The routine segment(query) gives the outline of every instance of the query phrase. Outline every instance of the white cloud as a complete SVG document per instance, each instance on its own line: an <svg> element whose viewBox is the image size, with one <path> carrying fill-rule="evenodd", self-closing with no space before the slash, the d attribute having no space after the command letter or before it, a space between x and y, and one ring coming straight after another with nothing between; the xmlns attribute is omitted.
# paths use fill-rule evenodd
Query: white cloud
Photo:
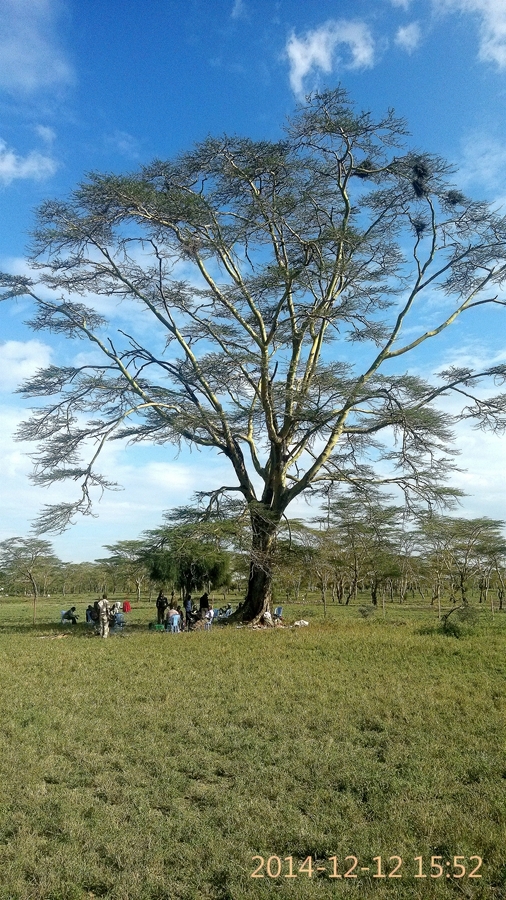
<svg viewBox="0 0 506 900"><path fill-rule="evenodd" d="M477 131L469 134L463 143L461 163L459 167L460 183L463 187L470 186L475 193L477 186L488 192L495 193L504 190L504 173L506 166L506 148L502 142L491 136Z"/></svg>
<svg viewBox="0 0 506 900"><path fill-rule="evenodd" d="M62 8L62 0L0 0L0 58L2 62L0 69L0 88L13 93L30 93L42 87L51 87L69 84L74 80L72 70L59 43L56 31L56 22L58 14Z"/></svg>
<svg viewBox="0 0 506 900"><path fill-rule="evenodd" d="M506 0L432 0L434 9L441 12L455 12L475 14L480 18L480 45L479 56L483 61L496 63L500 68L506 68Z"/></svg>
<svg viewBox="0 0 506 900"><path fill-rule="evenodd" d="M454 473L450 480L452 485L464 491L467 496L462 499L454 514L459 516L474 517L486 516L501 520L506 518L505 513L506 491L504 487L504 436L481 432L473 426L472 421L461 421L454 426L455 438L455 446L461 451L456 461L457 466L464 471Z"/></svg>
<svg viewBox="0 0 506 900"><path fill-rule="evenodd" d="M0 183L6 185L10 184L13 180L29 178L39 180L49 177L54 174L57 168L57 164L54 159L37 151L31 151L24 157L19 155L13 150L7 147L6 143L0 139Z"/></svg>
<svg viewBox="0 0 506 900"><path fill-rule="evenodd" d="M139 143L137 139L128 132L117 129L111 134L106 136L105 141L107 146L112 148L119 153L124 156L131 159L137 159L139 156Z"/></svg>
<svg viewBox="0 0 506 900"><path fill-rule="evenodd" d="M244 17L246 13L246 9L245 5L244 0L234 0L233 8L231 14L231 18L238 19Z"/></svg>
<svg viewBox="0 0 506 900"><path fill-rule="evenodd" d="M40 368L49 366L52 350L49 346L37 340L31 340L24 342L10 340L0 345L0 391L9 393L17 388L23 380L33 375Z"/></svg>
<svg viewBox="0 0 506 900"><path fill-rule="evenodd" d="M290 67L290 82L292 89L298 97L304 94L304 79L314 71L318 69L329 75L339 62L343 68L351 69L368 68L374 64L374 41L368 26L361 21L341 20L330 20L317 29L310 31L299 37L292 33L287 42L286 49ZM345 45L350 50L351 58L347 63L335 59L335 50L340 45Z"/></svg>
<svg viewBox="0 0 506 900"><path fill-rule="evenodd" d="M421 37L421 33L419 25L417 22L413 22L406 26L402 26L398 28L395 39L395 43L409 54L411 54L419 45Z"/></svg>
<svg viewBox="0 0 506 900"><path fill-rule="evenodd" d="M35 128L36 134L40 137L43 142L49 146L53 144L56 138L56 132L50 127L41 125L37 125Z"/></svg>
<svg viewBox="0 0 506 900"><path fill-rule="evenodd" d="M18 256L17 257L12 256L0 258L0 270L3 272L7 272L13 275L21 275L30 277L34 277L34 271L30 266L26 257Z"/></svg>
<svg viewBox="0 0 506 900"><path fill-rule="evenodd" d="M126 447L125 442L117 441L106 445L97 466L106 478L119 483L123 490L106 492L94 508L97 518L77 517L74 525L62 536L46 535L61 558L74 561L90 560L106 556L102 545L119 540L139 537L142 531L160 525L164 511L189 502L195 490L203 488L213 489L230 480L230 470L216 453L206 452L189 454L184 448L179 459L175 461L176 448L172 447ZM34 485L29 478L33 465L28 455L35 451L33 442L15 442L13 436L20 423L28 417L28 410L0 404L0 457L2 461L2 477L0 481L0 540L17 535L27 535L42 505L75 500L80 491L73 481L53 485L49 489Z"/></svg>
<svg viewBox="0 0 506 900"><path fill-rule="evenodd" d="M490 367L504 365L506 361L506 346L502 346L498 349L493 347L490 341L487 346L486 340L479 338L469 339L447 351L439 369L447 369L451 367L472 369L476 371L484 370ZM490 381L472 389L480 396L485 397L490 394ZM462 406L461 396L456 396L454 400L456 409Z"/></svg>
<svg viewBox="0 0 506 900"><path fill-rule="evenodd" d="M152 462L147 464L137 476L139 490L148 491L152 488L167 494L177 492L178 495L187 495L196 490L199 478L196 465L193 469L191 464L179 464L172 462Z"/></svg>
<svg viewBox="0 0 506 900"><path fill-rule="evenodd" d="M475 16L479 21L479 36L480 42L479 57L482 61L495 63L500 68L506 68L506 0L431 0L432 9L439 14L452 13L469 14ZM416 48L404 45L403 41L411 39L410 30L413 26L407 26L398 30L395 42L410 52ZM411 0L389 0L392 5L407 11L411 4Z"/></svg>

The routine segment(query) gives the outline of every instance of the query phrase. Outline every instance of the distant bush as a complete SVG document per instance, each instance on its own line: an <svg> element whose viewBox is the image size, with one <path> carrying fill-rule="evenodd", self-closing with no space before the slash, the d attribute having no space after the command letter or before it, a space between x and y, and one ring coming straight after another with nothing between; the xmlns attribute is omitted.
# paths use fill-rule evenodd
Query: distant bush
<svg viewBox="0 0 506 900"><path fill-rule="evenodd" d="M358 608L358 612L361 617L365 619L369 618L375 614L375 609L372 605L370 606L362 606Z"/></svg>
<svg viewBox="0 0 506 900"><path fill-rule="evenodd" d="M474 608L469 606L464 606L456 609L456 616L461 623L467 625L472 626L476 625L479 619L479 615L478 611Z"/></svg>
<svg viewBox="0 0 506 900"><path fill-rule="evenodd" d="M437 629L437 632L444 634L448 636L459 638L462 634L462 629L459 623L454 619L449 619L444 617L441 622Z"/></svg>
<svg viewBox="0 0 506 900"><path fill-rule="evenodd" d="M443 617L437 630L440 633L457 638L461 637L465 630L462 626L468 626L468 629L477 624L479 616L477 610L466 605L465 606L457 607L453 609ZM456 618L449 618L454 614Z"/></svg>

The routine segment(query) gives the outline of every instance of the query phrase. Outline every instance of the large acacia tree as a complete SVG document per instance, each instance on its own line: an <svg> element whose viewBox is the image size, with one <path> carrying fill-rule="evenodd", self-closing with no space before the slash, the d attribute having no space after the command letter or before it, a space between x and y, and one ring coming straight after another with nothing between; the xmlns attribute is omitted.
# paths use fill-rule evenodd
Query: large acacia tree
<svg viewBox="0 0 506 900"><path fill-rule="evenodd" d="M171 162L156 161L132 175L92 175L67 199L43 203L33 239L32 265L39 269L40 281L4 276L5 296L29 294L38 305L31 327L86 339L102 355L103 363L45 368L23 386L24 396L48 398L21 431L21 437L39 441L35 478L41 485L67 478L81 482L78 500L43 510L41 529L64 528L76 512L89 512L93 491L106 483L95 467L102 445L113 438L213 448L228 459L233 479L212 496L238 491L249 511L252 537L251 569L244 616L252 620L268 606L271 592L271 556L277 528L288 506L304 493L334 484L398 483L410 497L435 498L447 471L452 419L435 406L440 396L451 393L462 400L462 416L473 416L480 425L500 428L505 399L474 391L480 378L503 379L505 367L448 369L429 382L403 372L402 360L449 327L459 315L502 301L499 293L506 274L506 221L482 203L472 202L452 184L450 167L436 156L405 148L405 125L390 112L383 119L355 112L343 89L310 96L277 142L233 137L209 138ZM127 332L112 327L97 310L96 295L139 306L143 313ZM153 318L151 336L147 339L146 316Z"/></svg>

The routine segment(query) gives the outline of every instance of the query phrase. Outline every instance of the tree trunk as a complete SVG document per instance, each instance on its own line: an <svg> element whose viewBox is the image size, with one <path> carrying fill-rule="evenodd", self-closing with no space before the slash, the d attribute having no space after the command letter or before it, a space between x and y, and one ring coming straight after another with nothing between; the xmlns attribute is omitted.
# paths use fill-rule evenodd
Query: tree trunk
<svg viewBox="0 0 506 900"><path fill-rule="evenodd" d="M319 584L321 599L323 606L324 613L324 617L326 617L327 603L327 590L328 580L325 572L320 574L319 580Z"/></svg>
<svg viewBox="0 0 506 900"><path fill-rule="evenodd" d="M240 611L241 621L256 623L270 607L272 596L272 559L275 543L277 529L281 516L275 516L268 510L259 510L258 506L251 514L252 539L250 567L247 595Z"/></svg>
<svg viewBox="0 0 506 900"><path fill-rule="evenodd" d="M32 574L28 572L30 582L32 587L33 603L33 623L35 626L36 620L36 612L38 593L38 587Z"/></svg>

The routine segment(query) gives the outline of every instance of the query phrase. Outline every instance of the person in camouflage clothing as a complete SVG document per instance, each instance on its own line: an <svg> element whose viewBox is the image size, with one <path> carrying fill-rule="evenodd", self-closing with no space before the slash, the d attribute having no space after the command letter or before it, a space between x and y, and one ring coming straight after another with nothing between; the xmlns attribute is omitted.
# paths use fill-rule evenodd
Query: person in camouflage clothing
<svg viewBox="0 0 506 900"><path fill-rule="evenodd" d="M106 593L98 603L99 617L99 633L102 638L107 638L109 634L109 621L110 605Z"/></svg>

